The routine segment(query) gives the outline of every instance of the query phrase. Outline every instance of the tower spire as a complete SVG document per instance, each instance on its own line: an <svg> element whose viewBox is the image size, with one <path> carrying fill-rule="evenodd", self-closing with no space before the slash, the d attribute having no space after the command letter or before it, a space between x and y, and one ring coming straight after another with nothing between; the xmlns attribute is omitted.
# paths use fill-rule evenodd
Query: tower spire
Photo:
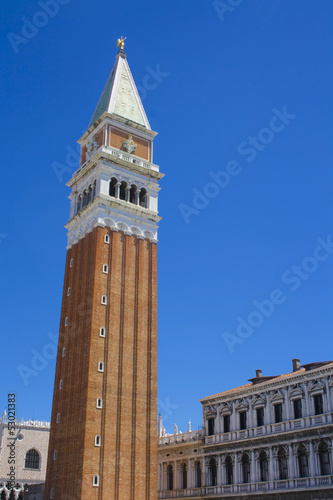
<svg viewBox="0 0 333 500"><path fill-rule="evenodd" d="M147 129L151 130L149 122L142 104L140 96L129 67L124 50L123 50L125 38L121 38L116 42L119 49L116 60L93 115L89 124L89 129L105 113L113 114L140 125Z"/></svg>

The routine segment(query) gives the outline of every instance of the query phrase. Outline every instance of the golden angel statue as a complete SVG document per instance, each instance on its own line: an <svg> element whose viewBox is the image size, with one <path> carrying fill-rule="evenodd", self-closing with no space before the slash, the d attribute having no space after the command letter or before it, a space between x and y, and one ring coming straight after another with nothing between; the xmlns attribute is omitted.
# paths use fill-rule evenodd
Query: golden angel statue
<svg viewBox="0 0 333 500"><path fill-rule="evenodd" d="M120 50L124 50L124 43L126 39L126 37L124 38L122 37L118 39L117 42L117 47L120 47Z"/></svg>

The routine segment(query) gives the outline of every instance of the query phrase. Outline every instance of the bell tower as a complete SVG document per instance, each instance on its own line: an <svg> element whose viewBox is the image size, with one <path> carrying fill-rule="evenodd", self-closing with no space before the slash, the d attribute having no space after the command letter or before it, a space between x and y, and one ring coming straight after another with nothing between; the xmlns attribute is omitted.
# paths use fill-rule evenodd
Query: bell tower
<svg viewBox="0 0 333 500"><path fill-rule="evenodd" d="M53 401L45 496L46 500L92 499L97 500L157 500L157 298L156 257L158 217L158 182L163 175L153 161L153 140L156 134L151 129L136 87L120 40L120 47L115 63L87 130L79 141L81 148L80 166L67 184L71 189L70 217L67 224L68 242Z"/></svg>

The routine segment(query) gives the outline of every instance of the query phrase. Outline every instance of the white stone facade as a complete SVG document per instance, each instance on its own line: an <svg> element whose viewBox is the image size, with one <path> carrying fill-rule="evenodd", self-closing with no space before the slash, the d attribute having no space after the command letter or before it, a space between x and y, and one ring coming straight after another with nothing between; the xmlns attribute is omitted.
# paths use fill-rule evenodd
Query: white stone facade
<svg viewBox="0 0 333 500"><path fill-rule="evenodd" d="M300 369L299 360L293 360L294 372L274 377L263 377L259 369L250 384L203 399L203 430L159 437L159 498L179 498L184 497L209 498L288 498L292 499L333 498L333 460L332 449L333 427L333 362L309 364Z"/></svg>
<svg viewBox="0 0 333 500"><path fill-rule="evenodd" d="M23 492L27 490L27 485L38 485L45 482L50 425L50 422L28 421L15 422L15 436L10 436L8 429L8 421L5 413L3 417L0 421L0 494L4 494L7 500L10 494L10 490L8 487L8 476L10 464L8 463L10 446L14 443L15 463L15 499L22 497ZM31 500L40 500L40 494L35 494Z"/></svg>

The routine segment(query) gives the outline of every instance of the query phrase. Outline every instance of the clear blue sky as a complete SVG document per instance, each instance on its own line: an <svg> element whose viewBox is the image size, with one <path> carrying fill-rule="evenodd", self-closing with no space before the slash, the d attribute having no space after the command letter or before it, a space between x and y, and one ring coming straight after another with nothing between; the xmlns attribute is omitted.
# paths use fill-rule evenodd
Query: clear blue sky
<svg viewBox="0 0 333 500"><path fill-rule="evenodd" d="M128 60L153 129L160 133L155 140L155 161L166 175L161 183L158 280L159 356L159 406L167 431L172 431L175 422L183 432L190 418L194 429L202 424L200 398L246 383L258 367L267 375L290 372L292 358L299 357L302 363L332 359L333 295L333 256L329 238L333 237L332 214L333 197L332 94L333 1L329 0L226 0L218 3L208 0L119 2L83 0L61 0L47 13L37 1L2 1L0 8L2 75L1 84L2 200L0 229L2 362L0 413L6 406L7 392L17 392L18 417L50 420L55 364L54 340L58 333L67 236L63 226L69 218L69 190L65 185L76 165L76 142L88 124L116 57L115 40L125 35ZM145 76L153 71L159 72L153 89L145 89ZM60 177L54 170L55 161L66 166L67 171ZM18 370L34 370L24 379ZM266 316L257 311L264 306Z"/></svg>

